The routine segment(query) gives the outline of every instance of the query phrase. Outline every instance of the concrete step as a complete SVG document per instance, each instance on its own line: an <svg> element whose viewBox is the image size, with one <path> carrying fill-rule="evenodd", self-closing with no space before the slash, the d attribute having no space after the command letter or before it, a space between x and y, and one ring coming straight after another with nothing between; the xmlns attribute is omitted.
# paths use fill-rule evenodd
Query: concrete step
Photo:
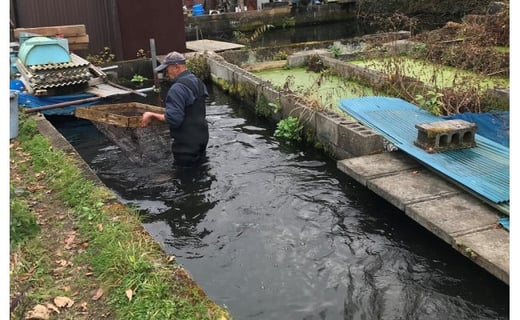
<svg viewBox="0 0 520 320"><path fill-rule="evenodd" d="M449 244L459 252L475 263L480 266L505 283L509 285L509 232L498 224L500 213L495 209L431 171L406 154L398 151L358 157L338 161L337 165L340 170L353 178L401 210L408 216L425 228Z"/></svg>

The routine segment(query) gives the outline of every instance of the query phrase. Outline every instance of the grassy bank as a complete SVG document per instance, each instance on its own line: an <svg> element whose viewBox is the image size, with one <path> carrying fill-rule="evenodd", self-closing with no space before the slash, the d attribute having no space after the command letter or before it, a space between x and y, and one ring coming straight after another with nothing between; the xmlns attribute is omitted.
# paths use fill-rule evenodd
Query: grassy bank
<svg viewBox="0 0 520 320"><path fill-rule="evenodd" d="M35 119L27 118L20 121L19 135L10 145L10 319L231 319L227 311L211 301L173 257L166 256L161 248L145 231L136 212L118 202L108 189L84 177L84 173L74 158L60 150L54 150L48 139L38 133Z"/></svg>

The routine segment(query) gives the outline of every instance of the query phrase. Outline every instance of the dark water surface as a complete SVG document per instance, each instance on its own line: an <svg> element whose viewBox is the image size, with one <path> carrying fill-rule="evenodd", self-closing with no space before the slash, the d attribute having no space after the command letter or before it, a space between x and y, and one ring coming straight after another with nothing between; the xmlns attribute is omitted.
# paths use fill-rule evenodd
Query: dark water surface
<svg viewBox="0 0 520 320"><path fill-rule="evenodd" d="M335 162L312 149L291 147L272 138L273 128L257 119L243 106L210 85L210 102L207 112L210 125L209 160L200 169L180 172L172 171L170 160L141 167L134 165L88 121L53 117L52 122L73 145L97 174L124 202L135 204L142 210L146 228L168 254L175 256L214 301L227 307L234 319L509 319L509 288L409 219L400 211L336 169Z"/></svg>

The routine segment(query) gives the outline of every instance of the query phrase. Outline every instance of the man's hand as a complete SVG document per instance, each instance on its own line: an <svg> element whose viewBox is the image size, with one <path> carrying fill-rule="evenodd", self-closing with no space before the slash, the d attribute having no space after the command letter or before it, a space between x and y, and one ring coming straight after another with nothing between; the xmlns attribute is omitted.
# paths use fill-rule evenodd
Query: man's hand
<svg viewBox="0 0 520 320"><path fill-rule="evenodd" d="M151 112L144 112L142 116L140 121L141 127L147 127L151 122L154 117L153 113Z"/></svg>

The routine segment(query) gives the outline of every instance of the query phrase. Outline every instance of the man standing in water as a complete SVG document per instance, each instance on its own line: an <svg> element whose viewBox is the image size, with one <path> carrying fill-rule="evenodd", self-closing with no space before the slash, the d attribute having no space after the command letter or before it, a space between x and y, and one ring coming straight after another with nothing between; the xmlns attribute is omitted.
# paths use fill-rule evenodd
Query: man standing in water
<svg viewBox="0 0 520 320"><path fill-rule="evenodd" d="M184 167L192 167L201 163L205 158L206 148L209 138L208 125L206 119L206 108L205 99L208 95L206 87L202 81L186 68L186 61L183 55L175 51L167 54L161 65L154 70L160 72L165 71L167 78L173 81L166 97L164 114L150 112L146 112L142 115L141 122L141 126L145 127L149 125L153 118L168 123L170 130L170 134L173 139L172 144L172 151L174 159L174 165Z"/></svg>

